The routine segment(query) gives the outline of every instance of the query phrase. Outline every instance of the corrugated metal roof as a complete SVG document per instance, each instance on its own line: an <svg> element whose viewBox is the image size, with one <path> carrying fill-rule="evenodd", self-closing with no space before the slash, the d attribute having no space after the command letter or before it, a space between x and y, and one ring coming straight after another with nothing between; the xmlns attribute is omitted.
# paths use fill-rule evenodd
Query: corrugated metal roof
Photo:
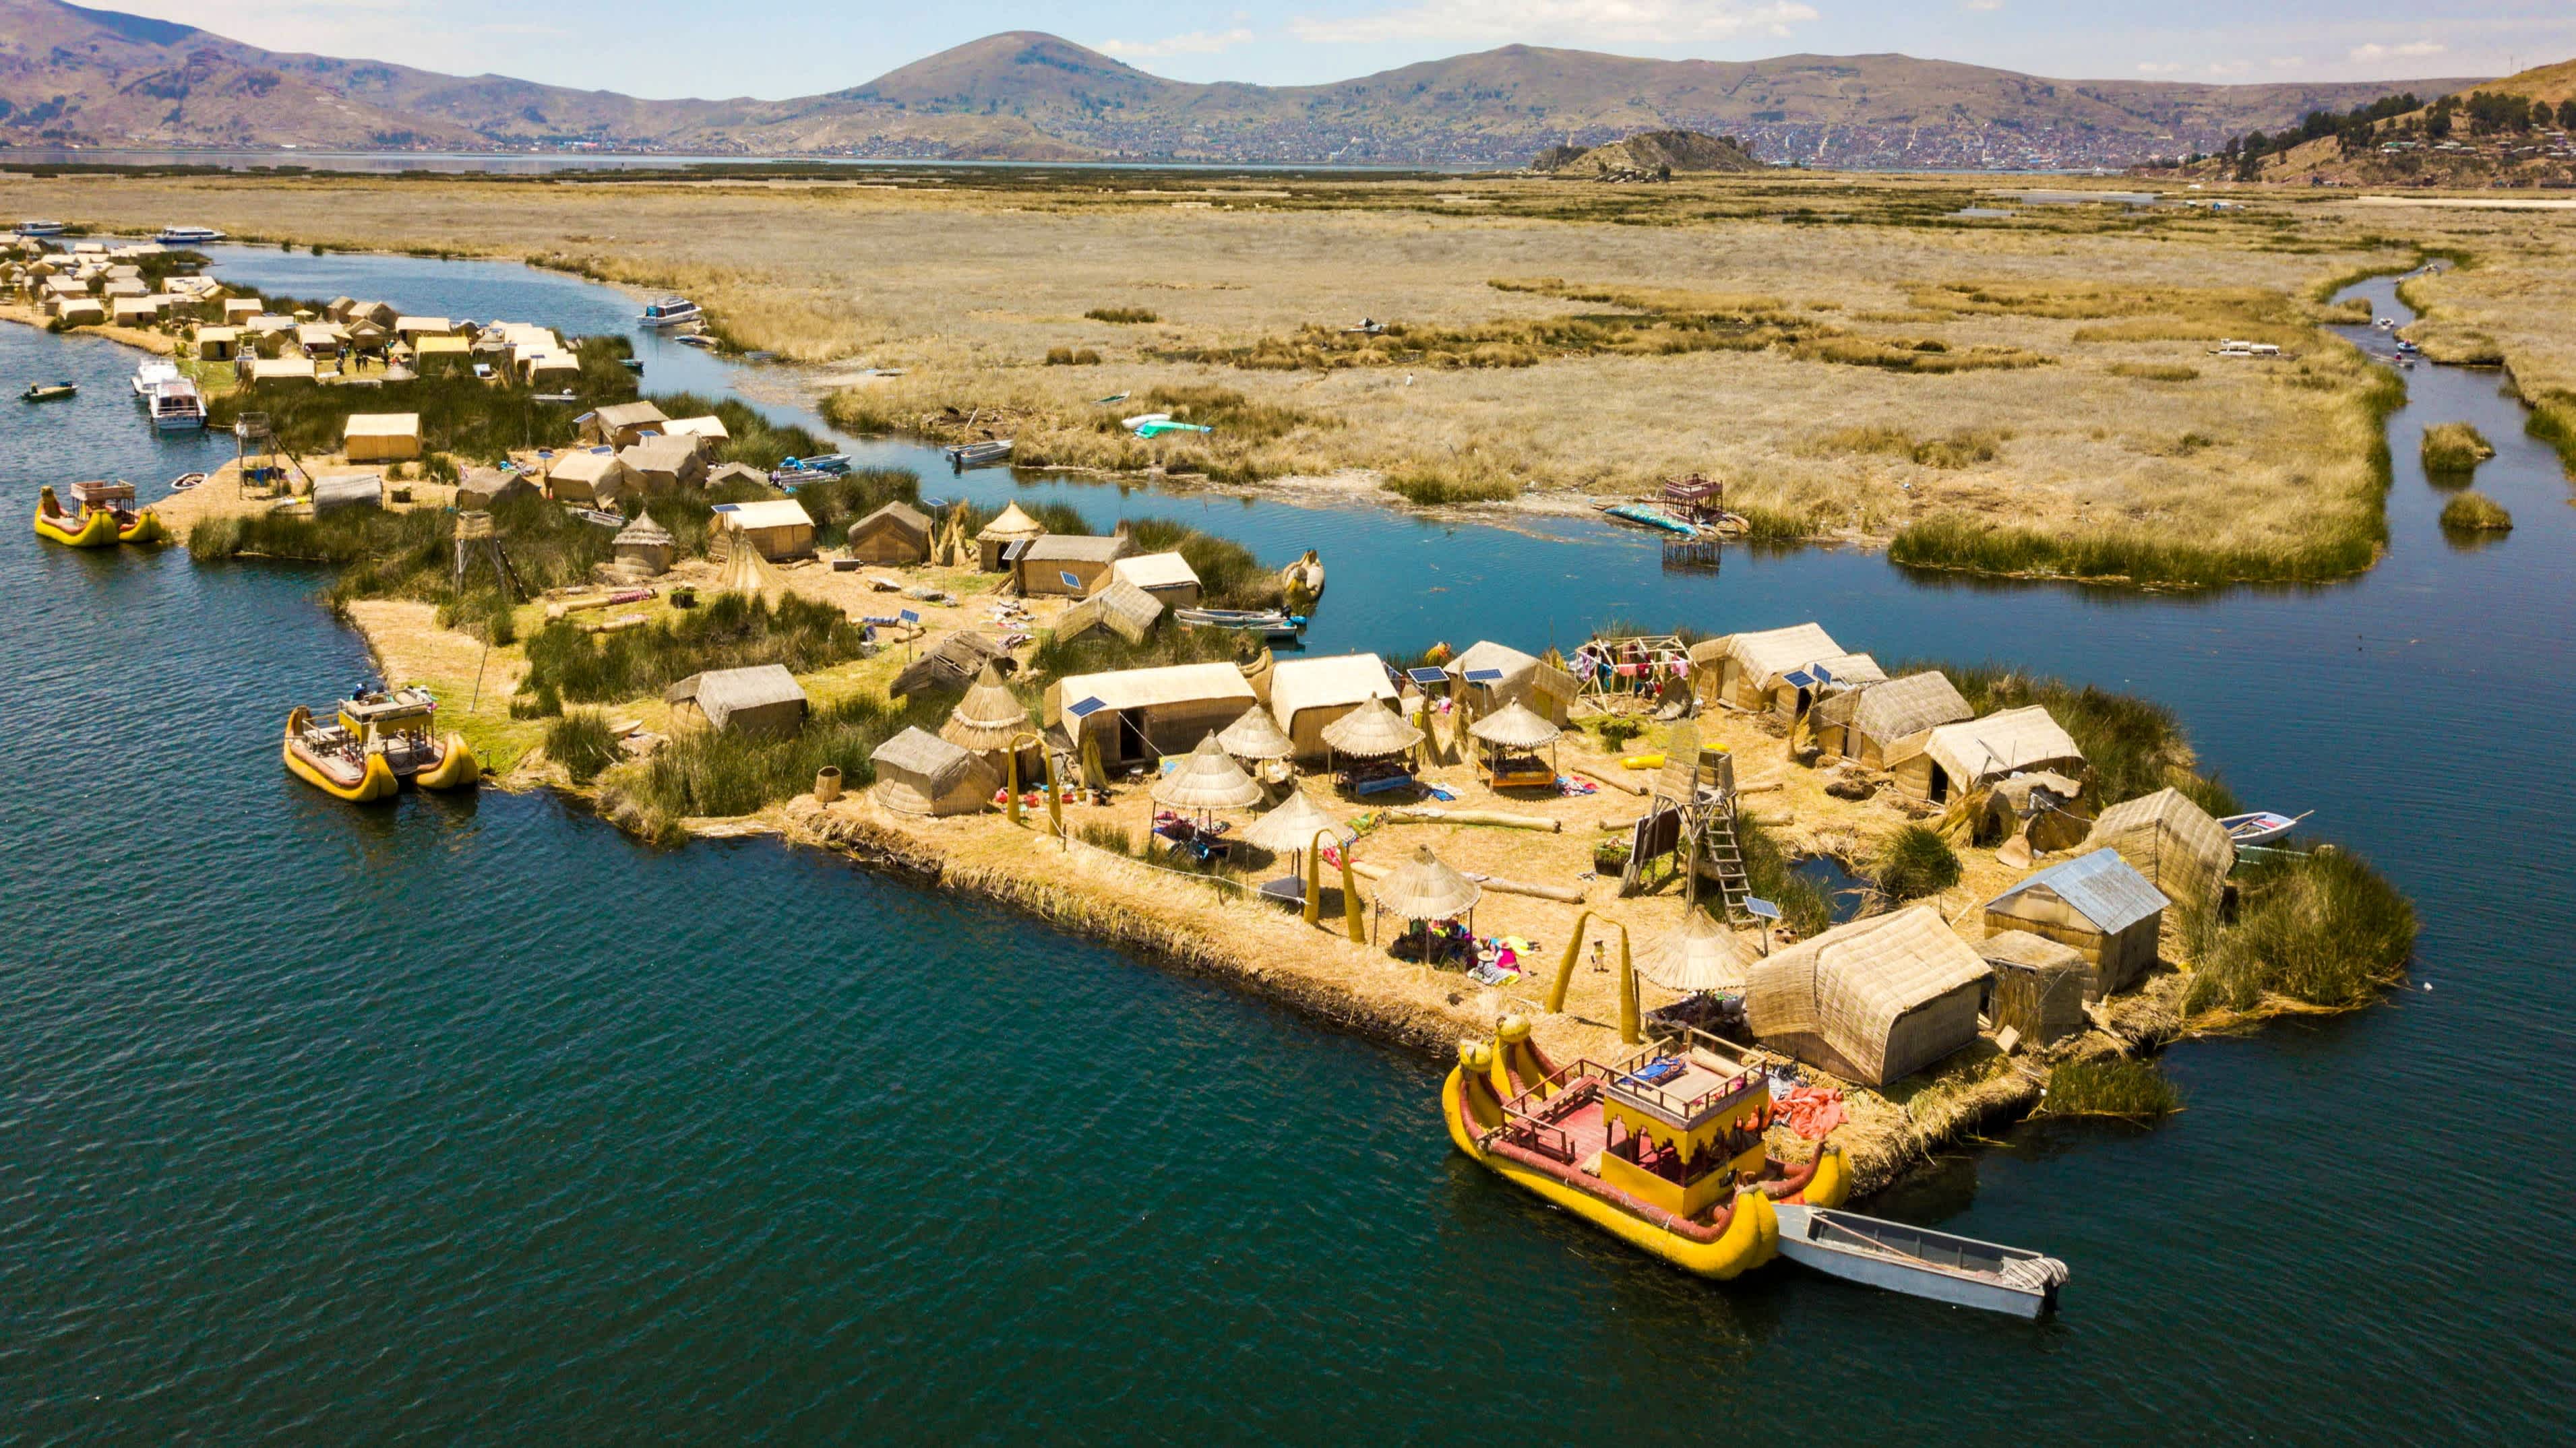
<svg viewBox="0 0 2576 1448"><path fill-rule="evenodd" d="M2103 848L2056 865L2025 878L1989 901L1989 908L1998 907L2036 888L2046 888L2107 934L2117 932L2166 908L2166 896L2111 848Z"/></svg>

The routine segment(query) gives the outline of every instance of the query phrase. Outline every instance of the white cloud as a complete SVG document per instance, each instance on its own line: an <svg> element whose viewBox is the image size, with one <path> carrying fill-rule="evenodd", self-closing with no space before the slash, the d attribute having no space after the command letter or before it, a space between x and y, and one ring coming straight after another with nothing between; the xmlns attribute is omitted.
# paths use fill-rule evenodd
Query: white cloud
<svg viewBox="0 0 2576 1448"><path fill-rule="evenodd" d="M2350 60L2357 63L2370 63L2392 59L2426 58L2446 53L2447 45L2428 41L2415 41L2389 45L2369 43L2352 48L2349 53Z"/></svg>
<svg viewBox="0 0 2576 1448"><path fill-rule="evenodd" d="M2298 70L2307 64L2303 56L2285 56L2274 58L2268 62L2271 69L2278 71Z"/></svg>
<svg viewBox="0 0 2576 1448"><path fill-rule="evenodd" d="M1991 12L2001 10L2004 6L2004 0L1961 0L1962 8L1974 12Z"/></svg>
<svg viewBox="0 0 2576 1448"><path fill-rule="evenodd" d="M2156 75L2177 73L2184 69L2183 65L2176 63L2142 62L2135 67L2141 74Z"/></svg>
<svg viewBox="0 0 2576 1448"><path fill-rule="evenodd" d="M1561 0L1416 0L1378 13L1343 17L1298 16L1290 24L1299 40L1330 44L1412 40L1600 42L1726 37L1749 33L1786 36L1794 24L1819 18L1814 7L1792 0Z"/></svg>
<svg viewBox="0 0 2576 1448"><path fill-rule="evenodd" d="M2223 76L2242 75L2251 69L2250 62L2240 60L2225 62L2215 62L2207 65L2207 72L2212 75Z"/></svg>
<svg viewBox="0 0 2576 1448"><path fill-rule="evenodd" d="M1186 54L1215 54L1252 41L1258 37L1251 29L1238 27L1221 32L1200 31L1167 36L1148 41L1109 40L1098 43L1094 48L1105 54L1126 59L1147 59Z"/></svg>

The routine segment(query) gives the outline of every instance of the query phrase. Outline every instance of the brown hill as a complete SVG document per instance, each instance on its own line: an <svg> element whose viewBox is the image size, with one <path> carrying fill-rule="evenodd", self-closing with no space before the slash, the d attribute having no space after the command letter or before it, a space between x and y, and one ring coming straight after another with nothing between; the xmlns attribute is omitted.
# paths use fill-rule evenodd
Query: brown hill
<svg viewBox="0 0 2576 1448"><path fill-rule="evenodd" d="M1543 152L1531 162L1531 170L1578 179L1612 179L1633 176L1663 176L1692 173L1735 173L1763 169L1764 165L1731 137L1716 137L1683 129L1642 133L1588 150L1562 145Z"/></svg>
<svg viewBox="0 0 2576 1448"><path fill-rule="evenodd" d="M2483 124L2477 97L2516 97L2556 109L2576 100L2576 59L2438 93L2425 107L2375 121L2365 136L2358 128L2261 153L2248 178L2238 158L2217 155L2190 166L2147 172L2204 181L2250 179L2261 183L2345 187L2436 187L2450 189L2576 188L2576 129L2556 114L2545 124ZM2437 111L2448 113L2446 124L2432 124Z"/></svg>

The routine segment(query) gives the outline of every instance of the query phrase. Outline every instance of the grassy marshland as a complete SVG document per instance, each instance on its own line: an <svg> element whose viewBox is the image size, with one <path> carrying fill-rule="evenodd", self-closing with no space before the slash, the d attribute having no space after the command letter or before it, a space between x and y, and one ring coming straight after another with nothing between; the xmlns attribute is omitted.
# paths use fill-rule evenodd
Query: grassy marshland
<svg viewBox="0 0 2576 1448"><path fill-rule="evenodd" d="M559 701L608 702L636 698L699 671L781 664L798 674L813 673L862 655L864 631L838 608L788 593L774 605L756 596L723 591L707 598L701 606L626 632L593 635L569 620L550 623L526 640L529 670L518 692L544 713L554 713Z"/></svg>
<svg viewBox="0 0 2576 1448"><path fill-rule="evenodd" d="M2237 878L2240 902L2237 924L2221 934L2193 980L2185 1002L2189 1010L2247 1010L2270 994L2313 1006L2347 1008L2366 1004L2403 974L2420 928L2411 903L2360 857L2342 849L2321 848L2311 853L2262 860L2240 867Z"/></svg>
<svg viewBox="0 0 2576 1448"><path fill-rule="evenodd" d="M1890 671L1897 676L1929 668L1944 672L1979 715L2036 704L2044 707L2084 752L2094 775L2095 803L2105 806L2174 785L2215 813L2230 813L2234 805L2221 786L2194 773L2194 755L2178 719L2169 709L2145 699L1989 664L1932 662L1904 662Z"/></svg>
<svg viewBox="0 0 2576 1448"><path fill-rule="evenodd" d="M1751 894L1780 906L1784 921L1801 939L1822 932L1833 925L1831 901L1821 885L1793 870L1794 859L1773 834L1748 814L1737 813L1735 831Z"/></svg>
<svg viewBox="0 0 2576 1448"><path fill-rule="evenodd" d="M2454 496L2446 503L2439 516L2439 525L2448 530L2467 532L2494 532L2509 531L2514 525L2509 511L2502 505L2478 492L2468 491Z"/></svg>
<svg viewBox="0 0 2576 1448"><path fill-rule="evenodd" d="M574 783L585 786L607 769L623 761L624 754L604 712L594 709L573 709L558 716L548 725L544 737L545 754L563 766Z"/></svg>
<svg viewBox="0 0 2576 1448"><path fill-rule="evenodd" d="M2067 1060L2051 1068L2043 1109L2050 1116L2102 1116L2141 1120L2170 1114L2181 1109L2181 1096L2153 1061L2127 1058Z"/></svg>
<svg viewBox="0 0 2576 1448"><path fill-rule="evenodd" d="M366 387L296 383L262 385L218 394L208 401L208 426L228 429L242 412L266 412L281 444L301 457L337 453L343 444L346 419L353 413L419 413L423 450L480 462L498 461L512 448L560 446L574 439L573 418L592 407L634 399L637 379L620 364L632 351L626 337L580 338L571 343L581 363L580 379L572 388L583 401L573 404L537 402L534 389L485 383L462 369L436 371L411 380Z"/></svg>
<svg viewBox="0 0 2576 1448"><path fill-rule="evenodd" d="M775 468L787 457L810 457L832 452L832 446L800 426L776 424L748 405L736 399L711 400L692 393L664 393L648 397L668 417L676 419L715 415L724 425L729 438L717 450L713 462L736 462L764 470Z"/></svg>
<svg viewBox="0 0 2576 1448"><path fill-rule="evenodd" d="M2495 455L2495 449L2473 425L2465 422L2449 422L2429 425L2424 430L2421 445L2421 462L2427 473L2458 474L2472 472L2479 464Z"/></svg>
<svg viewBox="0 0 2576 1448"><path fill-rule="evenodd" d="M1882 892L1899 902L1935 895L1956 885L1962 877L1962 865L1951 845L1936 831L1921 824L1909 824L1888 835L1869 862L1869 872Z"/></svg>
<svg viewBox="0 0 2576 1448"><path fill-rule="evenodd" d="M815 710L801 735L786 741L759 741L729 731L693 730L677 735L647 761L608 776L600 798L603 811L647 838L668 844L685 838L680 821L693 816L743 816L811 789L820 770L827 765L840 768L847 788L856 790L874 781L871 753L887 739L911 726L935 730L955 701L943 695L899 702L863 693Z"/></svg>

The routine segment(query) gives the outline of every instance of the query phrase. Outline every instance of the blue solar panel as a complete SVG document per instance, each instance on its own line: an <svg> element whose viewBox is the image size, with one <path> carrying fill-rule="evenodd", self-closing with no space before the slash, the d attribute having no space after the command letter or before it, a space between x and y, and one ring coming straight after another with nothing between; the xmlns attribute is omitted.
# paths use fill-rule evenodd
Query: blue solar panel
<svg viewBox="0 0 2576 1448"><path fill-rule="evenodd" d="M1778 920L1782 918L1782 913L1779 907L1771 902L1755 897L1748 896L1744 903L1748 913L1759 919Z"/></svg>
<svg viewBox="0 0 2576 1448"><path fill-rule="evenodd" d="M1406 670L1407 678L1418 684L1429 685L1445 682L1446 675L1444 670L1434 667L1423 667Z"/></svg>
<svg viewBox="0 0 2576 1448"><path fill-rule="evenodd" d="M917 624L921 622L921 617L916 611L908 609L900 609L897 617L907 624Z"/></svg>
<svg viewBox="0 0 2576 1448"><path fill-rule="evenodd" d="M1090 715L1107 707L1104 702L1096 697L1087 697L1068 707L1067 713L1078 720L1087 719Z"/></svg>
<svg viewBox="0 0 2576 1448"><path fill-rule="evenodd" d="M1066 571L1060 571L1059 578L1067 589L1080 590L1083 586L1081 580L1078 576Z"/></svg>
<svg viewBox="0 0 2576 1448"><path fill-rule="evenodd" d="M1815 676L1806 670L1802 669L1783 675L1783 681L1793 687L1803 689L1812 687L1820 681Z"/></svg>
<svg viewBox="0 0 2576 1448"><path fill-rule="evenodd" d="M1809 670L1818 684L1830 684L1835 682L1835 677L1830 670L1820 664L1809 666Z"/></svg>
<svg viewBox="0 0 2576 1448"><path fill-rule="evenodd" d="M1467 670L1463 676L1467 681L1480 683L1497 682L1504 678L1504 670L1488 668Z"/></svg>

